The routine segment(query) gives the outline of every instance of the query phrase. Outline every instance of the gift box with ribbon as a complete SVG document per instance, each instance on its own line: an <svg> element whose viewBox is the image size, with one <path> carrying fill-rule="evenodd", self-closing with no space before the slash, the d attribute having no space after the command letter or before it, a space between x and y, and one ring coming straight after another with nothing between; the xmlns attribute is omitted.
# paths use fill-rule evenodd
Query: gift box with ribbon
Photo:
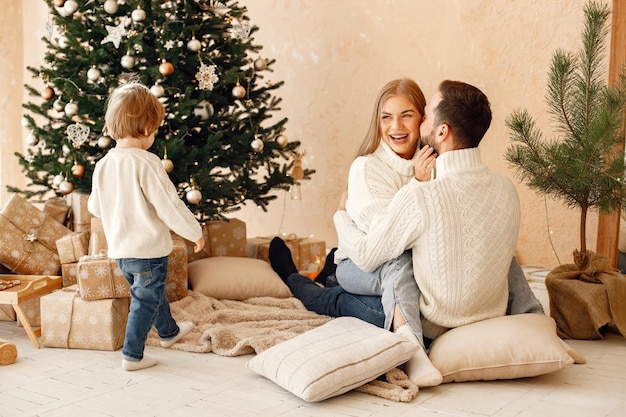
<svg viewBox="0 0 626 417"><path fill-rule="evenodd" d="M218 220L206 222L203 226L203 236L205 240L205 245L204 249L197 253L193 252L194 242L187 242L187 256L189 262L199 259L218 256L247 257L246 240L247 235L245 222L235 218L227 220Z"/></svg>
<svg viewBox="0 0 626 417"><path fill-rule="evenodd" d="M70 286L41 297L40 301L41 313L41 333L43 346L52 347L114 351L123 346L130 302L129 298L104 299L92 301L85 301L78 295L77 286Z"/></svg>
<svg viewBox="0 0 626 417"><path fill-rule="evenodd" d="M84 256L79 260L77 268L78 285L80 297L84 300L89 301L110 298L119 298L130 297L130 286L119 268L115 260L111 259L104 252L97 255L90 255Z"/></svg>
<svg viewBox="0 0 626 417"><path fill-rule="evenodd" d="M83 256L88 255L89 243L89 233L85 232L75 232L64 236L60 239L56 241L56 245L61 264L64 264L76 262Z"/></svg>
<svg viewBox="0 0 626 417"><path fill-rule="evenodd" d="M315 270L312 265L319 265L325 261L325 242L314 238L299 238L295 236L281 237L291 252L293 261L299 271L308 271ZM269 262L269 245L273 237L256 237L247 239L247 249L248 257L261 259Z"/></svg>
<svg viewBox="0 0 626 417"><path fill-rule="evenodd" d="M13 194L0 213L0 258L0 262L14 272L26 275L58 275L61 265L56 245L56 241L71 233L70 230L43 211L38 209L26 200L16 194Z"/></svg>

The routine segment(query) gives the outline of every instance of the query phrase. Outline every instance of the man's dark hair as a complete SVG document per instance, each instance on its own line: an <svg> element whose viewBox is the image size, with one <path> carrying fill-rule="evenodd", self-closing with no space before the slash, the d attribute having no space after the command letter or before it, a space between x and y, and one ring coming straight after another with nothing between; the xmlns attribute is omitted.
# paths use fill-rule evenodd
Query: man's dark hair
<svg viewBox="0 0 626 417"><path fill-rule="evenodd" d="M457 81L445 80L438 86L442 97L435 111L436 125L447 124L451 130L456 140L458 149L477 147L490 125L492 118L489 100L481 90L469 84Z"/></svg>

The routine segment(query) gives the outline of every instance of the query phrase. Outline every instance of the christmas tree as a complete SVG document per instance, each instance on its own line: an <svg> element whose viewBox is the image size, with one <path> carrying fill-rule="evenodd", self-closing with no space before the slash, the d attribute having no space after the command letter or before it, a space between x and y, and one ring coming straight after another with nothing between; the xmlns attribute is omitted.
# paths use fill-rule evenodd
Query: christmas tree
<svg viewBox="0 0 626 417"><path fill-rule="evenodd" d="M626 188L624 178L624 153L617 151L624 142L624 126L626 106L626 72L622 71L620 85L608 87L603 57L606 50L606 40L610 29L607 22L611 12L607 5L592 1L584 7L585 24L582 36L582 47L576 54L558 49L553 55L549 75L547 99L548 108L560 137L547 141L527 110L517 110L508 117L506 121L513 142L506 152L506 159L514 167L519 178L531 188L541 193L561 199L568 207L577 208L581 211L580 228L580 251L574 251L576 263L584 263L588 253L586 245L586 225L588 211L593 208L606 212L620 209L626 197Z"/></svg>
<svg viewBox="0 0 626 417"><path fill-rule="evenodd" d="M253 35L259 28L250 22L244 6L212 0L45 0L49 7L49 18L43 40L46 44L45 64L38 68L28 67L30 72L46 84L42 91L25 85L33 101L26 103L23 124L30 132L25 140L29 146L25 153L15 153L29 181L25 190L9 187L9 191L21 193L27 197L53 192L57 195L68 194L75 190L89 194L94 165L115 143L103 130L105 101L114 88L130 80L144 83L166 106L166 118L150 151L161 157L165 168L181 196L200 221L223 218L224 214L237 210L247 199L264 209L275 196L273 190L286 189L311 175L315 171L298 167L292 172L294 156L302 156L298 140L290 141L284 133L287 118L276 121L270 120L281 100L272 93L284 83L265 80L274 61L259 54L262 47L253 43Z"/></svg>

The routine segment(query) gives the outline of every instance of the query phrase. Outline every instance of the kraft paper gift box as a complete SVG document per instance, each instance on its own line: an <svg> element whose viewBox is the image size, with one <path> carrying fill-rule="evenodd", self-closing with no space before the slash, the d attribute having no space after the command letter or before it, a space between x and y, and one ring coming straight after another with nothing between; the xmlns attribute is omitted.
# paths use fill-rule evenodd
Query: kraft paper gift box
<svg viewBox="0 0 626 417"><path fill-rule="evenodd" d="M72 231L70 230L47 214L37 208L20 196L13 194L0 213L0 258L0 262L14 272L26 275L58 275L61 265L55 242Z"/></svg>
<svg viewBox="0 0 626 417"><path fill-rule="evenodd" d="M318 265L325 261L325 241L309 238L295 238L283 238L284 242L291 252L294 263L299 271L309 271L312 263ZM269 262L269 245L273 237L256 237L247 239L247 249L248 257L261 259Z"/></svg>
<svg viewBox="0 0 626 417"><path fill-rule="evenodd" d="M68 235L67 235L56 241L56 245L61 264L64 264L76 262L83 256L88 255L89 245L89 233L85 232L74 232Z"/></svg>
<svg viewBox="0 0 626 417"><path fill-rule="evenodd" d="M90 231L89 246L88 255L96 255L107 251L108 247L105 236L103 228L101 219L97 217L92 217L90 225Z"/></svg>
<svg viewBox="0 0 626 417"><path fill-rule="evenodd" d="M40 298L41 314L41 327L42 345L48 347L115 351L123 346L130 302L129 298L104 299L92 301L84 301L78 294L76 285L71 287L63 288Z"/></svg>
<svg viewBox="0 0 626 417"><path fill-rule="evenodd" d="M166 287L166 293L167 297L170 302L180 300L188 295L188 272L187 245L185 240L179 237L173 236L173 249L168 258L168 267Z"/></svg>
<svg viewBox="0 0 626 417"><path fill-rule="evenodd" d="M80 296L83 300L88 301L110 298L119 298L130 297L130 287L126 279L119 268L115 260L108 258L105 253L100 255L88 256L83 257L78 263L77 270L78 285Z"/></svg>
<svg viewBox="0 0 626 417"><path fill-rule="evenodd" d="M74 285L78 283L78 270L77 272L78 262L74 262L61 265L62 281L62 287L68 287Z"/></svg>
<svg viewBox="0 0 626 417"><path fill-rule="evenodd" d="M218 220L206 222L203 226L203 236L205 240L205 248L198 253L194 253L193 248L193 242L187 242L187 253L189 262L199 259L218 256L247 257L247 252L246 243L247 235L245 222L235 218L227 220Z"/></svg>
<svg viewBox="0 0 626 417"><path fill-rule="evenodd" d="M75 191L67 196L68 202L71 208L72 227L73 231L78 232L84 231L89 233L91 224L91 220L94 216L88 211L87 205L89 194L86 194Z"/></svg>

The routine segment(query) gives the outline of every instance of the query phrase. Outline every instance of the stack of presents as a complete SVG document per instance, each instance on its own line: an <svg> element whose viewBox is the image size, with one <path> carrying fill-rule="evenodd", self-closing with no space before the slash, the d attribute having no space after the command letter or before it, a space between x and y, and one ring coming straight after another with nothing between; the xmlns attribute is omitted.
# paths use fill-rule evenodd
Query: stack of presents
<svg viewBox="0 0 626 417"><path fill-rule="evenodd" d="M62 288L23 303L21 307L32 326L40 326L43 346L101 350L116 350L122 347L130 302L129 286L114 260L107 257L107 245L100 221L87 211L87 195L75 192L63 198L53 198L43 202L32 203L18 195L12 195L0 213L0 224L3 232L0 236L0 273L17 278L32 276L61 276ZM206 246L200 253L193 253L193 244L173 234L174 248L168 258L166 293L170 303L188 296L188 263L198 259L217 256L253 257L267 260L270 237L247 238L245 222L236 219L225 221L211 221L204 224L203 229ZM324 241L308 238L285 239L292 250L294 261L301 270L308 270L312 264L318 263L325 252ZM11 305L0 305L0 321L19 321Z"/></svg>

